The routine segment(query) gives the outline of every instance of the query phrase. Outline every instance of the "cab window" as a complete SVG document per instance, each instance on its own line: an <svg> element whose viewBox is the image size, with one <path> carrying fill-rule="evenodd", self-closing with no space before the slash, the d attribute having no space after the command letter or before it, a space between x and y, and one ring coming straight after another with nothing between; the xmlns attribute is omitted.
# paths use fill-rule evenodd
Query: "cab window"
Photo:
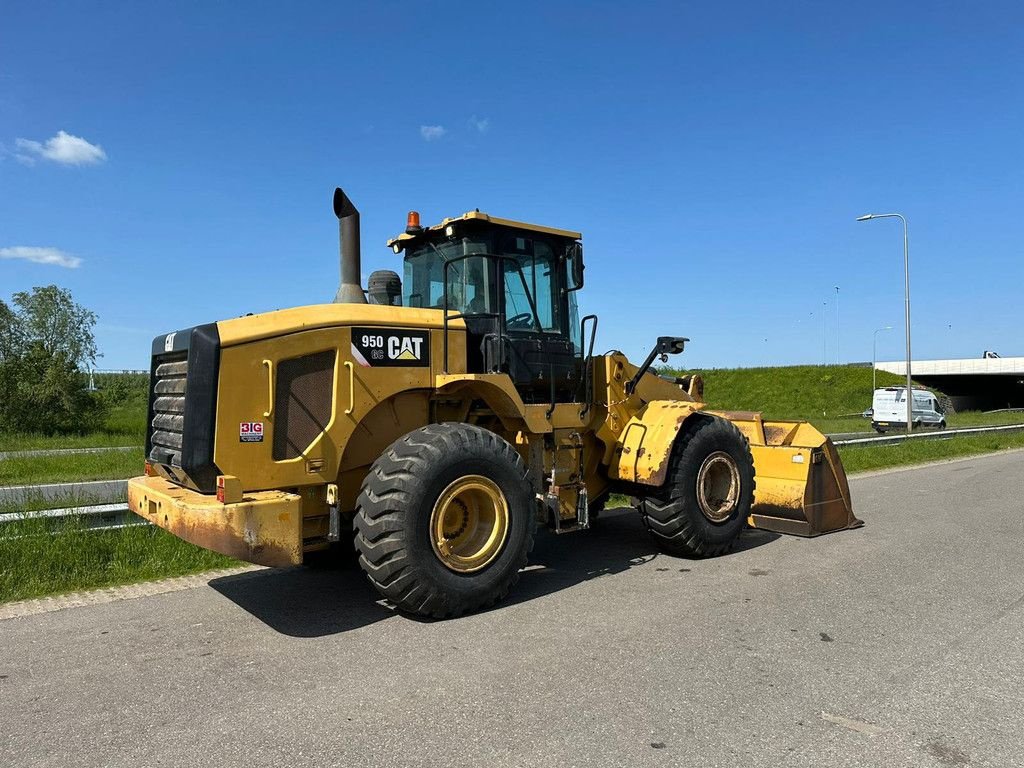
<svg viewBox="0 0 1024 768"><path fill-rule="evenodd" d="M425 244L408 253L404 261L403 305L412 307L441 309L444 303L444 290L445 262L451 261L447 268L448 290L448 309L459 312L479 313L493 311L491 298L486 288L489 275L489 268L485 257L451 260L469 254L485 254L489 248L486 240L466 237L458 241L441 243L433 246Z"/></svg>
<svg viewBox="0 0 1024 768"><path fill-rule="evenodd" d="M510 237L505 252L517 258L518 264L504 261L505 281L505 311L508 330L536 331L538 324L544 333L558 333L560 328L556 289L554 284L558 262L549 244L540 240L518 236Z"/></svg>

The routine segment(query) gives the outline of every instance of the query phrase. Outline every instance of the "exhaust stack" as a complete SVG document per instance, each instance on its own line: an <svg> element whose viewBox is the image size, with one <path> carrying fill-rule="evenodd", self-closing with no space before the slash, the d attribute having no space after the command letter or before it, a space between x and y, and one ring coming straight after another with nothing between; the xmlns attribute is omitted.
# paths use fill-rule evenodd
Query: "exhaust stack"
<svg viewBox="0 0 1024 768"><path fill-rule="evenodd" d="M360 227L358 211L340 187L335 189L333 201L334 212L339 220L340 260L341 282L333 303L368 303L360 284L361 272Z"/></svg>

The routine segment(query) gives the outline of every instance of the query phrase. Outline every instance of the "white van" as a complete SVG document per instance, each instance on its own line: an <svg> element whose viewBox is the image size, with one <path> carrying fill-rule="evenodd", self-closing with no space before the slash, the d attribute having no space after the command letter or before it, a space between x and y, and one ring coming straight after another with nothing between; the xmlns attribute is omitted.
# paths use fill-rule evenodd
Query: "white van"
<svg viewBox="0 0 1024 768"><path fill-rule="evenodd" d="M906 429L906 387L886 387L875 390L873 396L872 427L881 434L890 429ZM913 398L912 415L914 429L931 426L943 430L946 426L945 416L941 405L935 395L928 390L914 389L912 394Z"/></svg>

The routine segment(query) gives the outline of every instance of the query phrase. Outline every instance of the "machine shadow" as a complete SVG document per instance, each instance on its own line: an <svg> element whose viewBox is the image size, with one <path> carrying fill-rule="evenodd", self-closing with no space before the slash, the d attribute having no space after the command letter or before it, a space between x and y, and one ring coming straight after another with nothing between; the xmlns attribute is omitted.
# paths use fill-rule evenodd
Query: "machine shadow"
<svg viewBox="0 0 1024 768"><path fill-rule="evenodd" d="M395 611L384 606L379 595L356 564L352 563L336 568L316 568L298 567L282 569L271 569L214 579L208 583L215 590L277 632L294 637L313 638L341 633L364 627L395 615Z"/></svg>
<svg viewBox="0 0 1024 768"><path fill-rule="evenodd" d="M277 632L294 637L312 638L342 633L401 615L384 603L357 566L351 564L332 569L291 568L266 570L218 578L208 582L212 588ZM644 528L638 515L631 507L605 510L590 531L561 536L542 530L538 532L529 565L507 599L490 610L496 610L549 595L601 576L611 575L658 561L683 567L694 561L661 554ZM734 553L756 548L779 538L778 534L748 529L739 538Z"/></svg>
<svg viewBox="0 0 1024 768"><path fill-rule="evenodd" d="M565 539L548 531L539 531L529 565L507 599L492 610L538 598L602 576L611 575L649 564L683 567L698 561L662 553L644 528L637 511L629 506L604 511L590 531L578 534L568 534ZM780 535L760 530L745 529L732 551L737 553L761 546L777 539Z"/></svg>

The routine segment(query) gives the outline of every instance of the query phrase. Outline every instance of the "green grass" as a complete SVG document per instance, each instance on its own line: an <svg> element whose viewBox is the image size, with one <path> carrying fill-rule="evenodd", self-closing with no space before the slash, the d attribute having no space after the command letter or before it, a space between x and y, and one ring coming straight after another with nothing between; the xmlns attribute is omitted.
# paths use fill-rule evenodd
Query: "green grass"
<svg viewBox="0 0 1024 768"><path fill-rule="evenodd" d="M0 452L62 449L71 448L108 447L143 445L144 435L138 438L118 433L95 432L79 435L55 436L28 434L0 434Z"/></svg>
<svg viewBox="0 0 1024 768"><path fill-rule="evenodd" d="M90 447L133 446L142 446L145 440L147 407L146 391L132 393L121 402L111 406L101 429L90 433L75 435L0 434L0 452Z"/></svg>
<svg viewBox="0 0 1024 768"><path fill-rule="evenodd" d="M841 366L785 366L741 369L713 369L700 372L705 382L705 398L712 408L761 411L767 418L808 420L813 421L834 420L853 414L859 414L872 405L872 371L870 367ZM876 374L878 387L902 383L899 376L880 371ZM861 421L855 418L850 423Z"/></svg>
<svg viewBox="0 0 1024 768"><path fill-rule="evenodd" d="M127 403L112 407L105 421L103 433L111 435L117 435L141 444L145 440L146 426L147 404L145 400L134 400Z"/></svg>
<svg viewBox="0 0 1024 768"><path fill-rule="evenodd" d="M144 460L142 447L131 450L45 456L15 457L0 461L0 486L113 479L122 479L141 474Z"/></svg>
<svg viewBox="0 0 1024 768"><path fill-rule="evenodd" d="M111 530L89 530L79 518L55 521L36 518L0 525L0 603L54 594L146 581L236 566L241 563L230 558L189 544L154 526L136 526Z"/></svg>

